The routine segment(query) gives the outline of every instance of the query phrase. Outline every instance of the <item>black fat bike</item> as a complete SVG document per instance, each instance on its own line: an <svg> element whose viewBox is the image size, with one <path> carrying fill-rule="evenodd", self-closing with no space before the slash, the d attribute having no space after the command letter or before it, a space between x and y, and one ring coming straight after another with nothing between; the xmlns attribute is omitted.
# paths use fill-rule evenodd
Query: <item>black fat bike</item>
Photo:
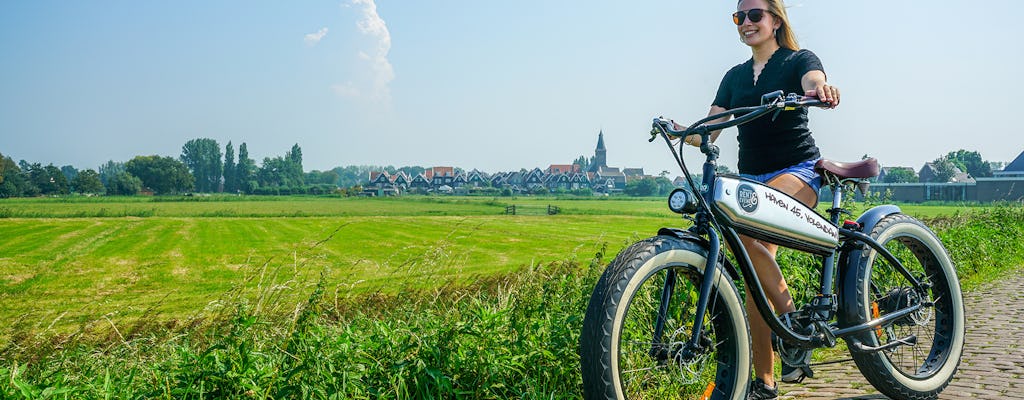
<svg viewBox="0 0 1024 400"><path fill-rule="evenodd" d="M764 95L760 106L738 108L704 118L682 131L673 130L671 121L655 118L650 139L664 138L690 186L672 191L668 208L693 222L689 229L661 228L657 235L635 243L619 253L603 273L593 291L581 330L580 349L584 397L612 399L744 399L751 377L751 353L748 323L738 282L745 287L776 338L772 340L783 361L796 364L807 350L835 346L843 338L860 372L879 392L896 399L934 399L948 385L959 365L965 338L964 306L955 267L939 238L923 223L903 213L896 205L875 206L853 220L842 220L844 188L865 187L866 179L879 174L874 158L846 164L822 160L815 166L834 196L826 218L791 197L759 182L715 172L719 149L709 141L711 132L788 110L824 105L815 99L777 92ZM814 297L795 312L779 317L773 312L739 234L821 257L820 284ZM684 137L699 135L705 160L700 181L695 181L683 161ZM732 251L736 265L721 252L722 237ZM737 117L722 123L708 123L727 115Z"/></svg>

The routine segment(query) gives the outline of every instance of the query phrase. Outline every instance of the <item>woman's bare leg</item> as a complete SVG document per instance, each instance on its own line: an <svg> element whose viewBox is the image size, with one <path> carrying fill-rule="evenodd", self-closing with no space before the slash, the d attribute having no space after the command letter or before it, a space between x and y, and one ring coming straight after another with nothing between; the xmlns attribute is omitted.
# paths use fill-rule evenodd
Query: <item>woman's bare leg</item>
<svg viewBox="0 0 1024 400"><path fill-rule="evenodd" d="M778 246L760 241L741 235L741 241L746 248L752 263L758 275L759 281L775 313L780 314L796 311L785 279L775 259ZM774 385L774 354L772 350L771 331L753 302L748 289L746 299L746 306L750 325L755 376L761 379L770 386ZM792 196L806 205L813 205L817 203L817 194L804 182L795 176L788 174L783 174L768 182L768 185Z"/></svg>

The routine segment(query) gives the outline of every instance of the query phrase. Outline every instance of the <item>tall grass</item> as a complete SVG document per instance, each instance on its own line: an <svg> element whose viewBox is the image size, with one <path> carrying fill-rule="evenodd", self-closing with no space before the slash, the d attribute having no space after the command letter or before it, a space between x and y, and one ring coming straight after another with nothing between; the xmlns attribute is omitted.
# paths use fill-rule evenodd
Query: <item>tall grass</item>
<svg viewBox="0 0 1024 400"><path fill-rule="evenodd" d="M87 325L91 328L64 337L21 335L0 353L0 398L439 398L530 398L575 397L581 382L576 370L576 343L586 299L604 263L604 246L580 262L575 256L560 262L532 266L513 274L483 278L471 284L434 283L434 289L413 289L425 285L406 281L406 290L368 295L348 290L349 285L328 283L324 278L305 282L290 272L305 267L271 263L252 267L244 280L201 313L187 319L154 323L160 317L149 315L130 327ZM393 267L396 272L443 270L461 259L444 242ZM308 293L300 303L283 301L296 291ZM417 279L434 280L442 278L428 273Z"/></svg>
<svg viewBox="0 0 1024 400"><path fill-rule="evenodd" d="M187 319L164 321L157 315L145 316L135 323L57 337L24 335L0 352L0 398L312 398L317 399L382 398L577 398L580 392L577 342L586 301L608 257L625 243L578 249L563 261L531 266L515 273L478 279L471 283L435 282L431 289L413 282L400 292L355 293L349 283L337 283L324 278L332 275L326 270L319 279L296 278L295 271L305 266L281 260L250 266L245 278L219 300ZM965 280L974 281L1013 270L1024 262L1024 207L1002 207L927 221L947 245ZM397 275L413 271L440 271L463 258L444 242L391 266ZM308 255L293 258L299 260L316 258L316 244ZM442 276L428 273L417 279L436 280ZM298 292L302 301L286 301ZM799 260L784 267L799 269Z"/></svg>

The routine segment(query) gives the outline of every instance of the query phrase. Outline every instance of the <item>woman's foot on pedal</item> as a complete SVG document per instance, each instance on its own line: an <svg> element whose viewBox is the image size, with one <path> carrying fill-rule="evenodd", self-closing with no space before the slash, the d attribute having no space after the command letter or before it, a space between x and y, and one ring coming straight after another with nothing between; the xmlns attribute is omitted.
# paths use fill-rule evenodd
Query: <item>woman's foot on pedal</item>
<svg viewBox="0 0 1024 400"><path fill-rule="evenodd" d="M782 374L780 380L786 383L798 383L807 377L814 377L813 372L810 367L812 349L801 349L795 346L791 346L784 342L773 331L772 336L773 350L779 353L782 366L781 370ZM780 316L780 319L790 328L801 333L808 333L808 331L799 321L797 312L791 312Z"/></svg>
<svg viewBox="0 0 1024 400"><path fill-rule="evenodd" d="M777 385L769 386L762 380L760 378L756 378L753 382L751 382L747 397L747 400L759 400L774 399L778 398L778 394Z"/></svg>
<svg viewBox="0 0 1024 400"><path fill-rule="evenodd" d="M813 378L813 372L809 366L793 367L782 363L782 374L780 380L786 383L800 383L804 378L809 377Z"/></svg>
<svg viewBox="0 0 1024 400"><path fill-rule="evenodd" d="M803 354L797 357L801 361L795 365L790 365L784 360L782 361L781 370L782 374L780 380L787 383L800 383L805 377L809 377L813 378L813 372L810 366L812 350L799 350Z"/></svg>

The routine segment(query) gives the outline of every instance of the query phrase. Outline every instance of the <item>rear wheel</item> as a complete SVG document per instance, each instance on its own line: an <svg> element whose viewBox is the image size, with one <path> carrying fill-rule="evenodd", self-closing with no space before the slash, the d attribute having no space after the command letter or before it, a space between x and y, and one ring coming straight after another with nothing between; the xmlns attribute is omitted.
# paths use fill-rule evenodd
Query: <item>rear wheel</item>
<svg viewBox="0 0 1024 400"><path fill-rule="evenodd" d="M744 308L733 282L717 268L715 273L714 286L697 349L686 346L691 336L707 252L701 245L672 237L658 236L638 242L619 254L606 270L594 290L585 318L580 343L585 399L672 399L744 399L750 375L750 356L749 334Z"/></svg>
<svg viewBox="0 0 1024 400"><path fill-rule="evenodd" d="M865 267L856 272L859 324L913 306L920 306L919 310L869 332L852 338L871 348L903 342L889 349L871 353L857 352L851 345L851 353L859 369L873 386L881 392L895 399L934 399L949 383L958 367L964 343L965 329L964 308L959 283L953 263L936 235L921 222L904 214L894 214L884 218L875 226L870 235L896 257L923 286L924 290L917 290L906 277L875 251L865 252Z"/></svg>

